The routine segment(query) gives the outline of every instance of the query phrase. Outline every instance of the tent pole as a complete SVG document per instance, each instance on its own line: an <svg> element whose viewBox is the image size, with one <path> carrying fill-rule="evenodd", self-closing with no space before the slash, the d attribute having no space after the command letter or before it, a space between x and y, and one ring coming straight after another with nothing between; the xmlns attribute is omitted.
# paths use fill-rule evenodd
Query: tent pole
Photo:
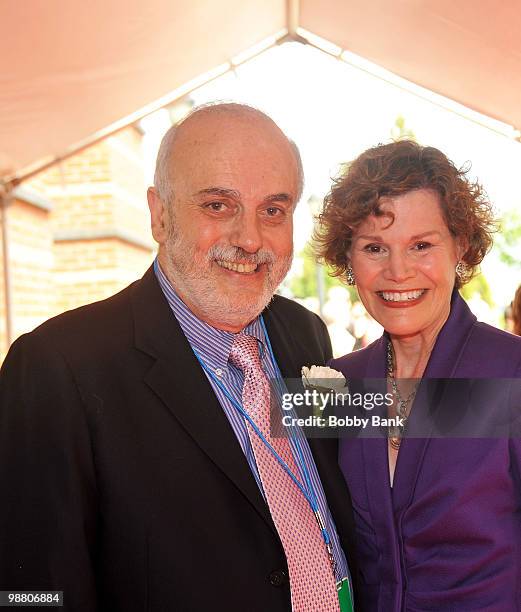
<svg viewBox="0 0 521 612"><path fill-rule="evenodd" d="M287 24L288 36L292 39L297 39L297 28L299 27L300 13L300 0L286 0L286 6Z"/></svg>
<svg viewBox="0 0 521 612"><path fill-rule="evenodd" d="M4 185L0 184L0 209L2 232L3 279L4 285L5 320L6 342L8 350L13 340L13 332L12 303L11 299L12 295L11 275L9 249L9 237L8 214L8 209L12 202L12 192Z"/></svg>

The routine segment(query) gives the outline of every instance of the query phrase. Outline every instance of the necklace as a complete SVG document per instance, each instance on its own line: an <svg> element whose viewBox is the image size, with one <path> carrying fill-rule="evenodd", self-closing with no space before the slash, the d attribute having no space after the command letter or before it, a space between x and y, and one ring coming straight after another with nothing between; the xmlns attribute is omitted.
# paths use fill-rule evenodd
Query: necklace
<svg viewBox="0 0 521 612"><path fill-rule="evenodd" d="M410 412L409 405L414 398L418 389L419 381L415 384L414 388L407 398L404 399L400 394L394 373L395 369L394 356L391 342L389 341L387 345L387 379L390 384L393 395L396 401L396 414L401 420L402 424L389 426L389 442L392 448L398 451L400 447L402 438L407 424L408 417Z"/></svg>

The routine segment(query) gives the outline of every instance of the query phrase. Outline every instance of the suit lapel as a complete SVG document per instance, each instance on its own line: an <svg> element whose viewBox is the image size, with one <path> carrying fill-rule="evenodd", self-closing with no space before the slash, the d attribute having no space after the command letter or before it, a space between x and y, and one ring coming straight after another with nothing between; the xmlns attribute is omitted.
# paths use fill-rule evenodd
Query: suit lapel
<svg viewBox="0 0 521 612"><path fill-rule="evenodd" d="M154 364L144 373L144 381L161 400L204 453L208 456L237 487L276 534L271 517L231 426L206 377L166 300L159 286L151 267L142 279L134 287L132 298L134 318L136 347L154 358Z"/></svg>
<svg viewBox="0 0 521 612"><path fill-rule="evenodd" d="M299 354L304 361L305 351L300 350L294 343L299 341L300 334L293 340L294 344L292 348L290 341L291 337L287 328L277 313L271 304L263 313L265 323L268 334L278 366L284 378L299 378L301 369L305 362L299 363L295 360L295 355Z"/></svg>
<svg viewBox="0 0 521 612"><path fill-rule="evenodd" d="M356 584L358 578L358 572L356 558L355 532L351 498L338 462L338 438L315 438L308 440L326 497L327 503L333 517L342 546L348 560L351 576ZM272 305L263 312L266 326L276 360L284 378L300 378L302 365L323 365L331 359L331 354L325 354L317 358L317 348L327 348L317 346L317 342L306 342L314 330L308 329L296 329L296 333L292 334L288 333L288 323ZM314 351L310 351L310 344L314 347Z"/></svg>

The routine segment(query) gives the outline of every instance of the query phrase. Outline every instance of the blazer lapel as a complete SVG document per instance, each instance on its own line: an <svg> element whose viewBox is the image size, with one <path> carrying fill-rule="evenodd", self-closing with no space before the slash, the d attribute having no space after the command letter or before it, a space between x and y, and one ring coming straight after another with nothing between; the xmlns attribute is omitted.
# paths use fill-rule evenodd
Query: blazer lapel
<svg viewBox="0 0 521 612"><path fill-rule="evenodd" d="M389 477L389 470L387 436L385 431L380 438L363 438L359 440L365 477L370 512L375 526L375 530L388 540L387 544L382 542L382 550L392 551L394 562L390 560L383 560L381 566L384 572L392 572L394 568L399 567L399 552L395 545L392 499ZM380 339L373 345L368 356L365 372L365 379L377 379L373 382L369 382L370 386L382 384L386 377L386 355L388 336L384 333ZM392 574L385 577L386 582L393 582L398 578Z"/></svg>
<svg viewBox="0 0 521 612"><path fill-rule="evenodd" d="M454 377L457 367L463 353L472 328L476 321L476 318L458 292L454 290L451 301L451 308L449 317L439 334L432 352L424 374L424 378L449 378Z"/></svg>
<svg viewBox="0 0 521 612"><path fill-rule="evenodd" d="M434 413L448 402L443 380L433 380L453 377L455 373L471 329L477 319L455 289L451 299L451 307L449 317L438 335L417 394L409 424L410 436L402 441L395 472L393 492L394 508L397 513L408 506L412 497L428 446L430 443L435 426Z"/></svg>
<svg viewBox="0 0 521 612"><path fill-rule="evenodd" d="M162 401L194 441L236 486L245 496L269 526L276 533L268 508L260 492L235 435L222 408L215 395L212 388L168 304L159 286L151 267L142 279L135 284L132 298L134 317L136 347L153 358L155 363L144 373L144 381Z"/></svg>

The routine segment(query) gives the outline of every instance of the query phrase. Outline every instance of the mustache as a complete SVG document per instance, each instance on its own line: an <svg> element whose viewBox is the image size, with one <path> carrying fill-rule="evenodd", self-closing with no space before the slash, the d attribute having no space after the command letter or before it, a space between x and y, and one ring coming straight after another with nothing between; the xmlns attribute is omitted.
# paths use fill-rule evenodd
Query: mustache
<svg viewBox="0 0 521 612"><path fill-rule="evenodd" d="M208 251L206 257L208 261L218 260L227 262L228 263L246 263L254 265L267 264L274 264L277 260L277 258L273 252L268 249L261 248L255 253L249 253L239 247L220 245L213 245Z"/></svg>

